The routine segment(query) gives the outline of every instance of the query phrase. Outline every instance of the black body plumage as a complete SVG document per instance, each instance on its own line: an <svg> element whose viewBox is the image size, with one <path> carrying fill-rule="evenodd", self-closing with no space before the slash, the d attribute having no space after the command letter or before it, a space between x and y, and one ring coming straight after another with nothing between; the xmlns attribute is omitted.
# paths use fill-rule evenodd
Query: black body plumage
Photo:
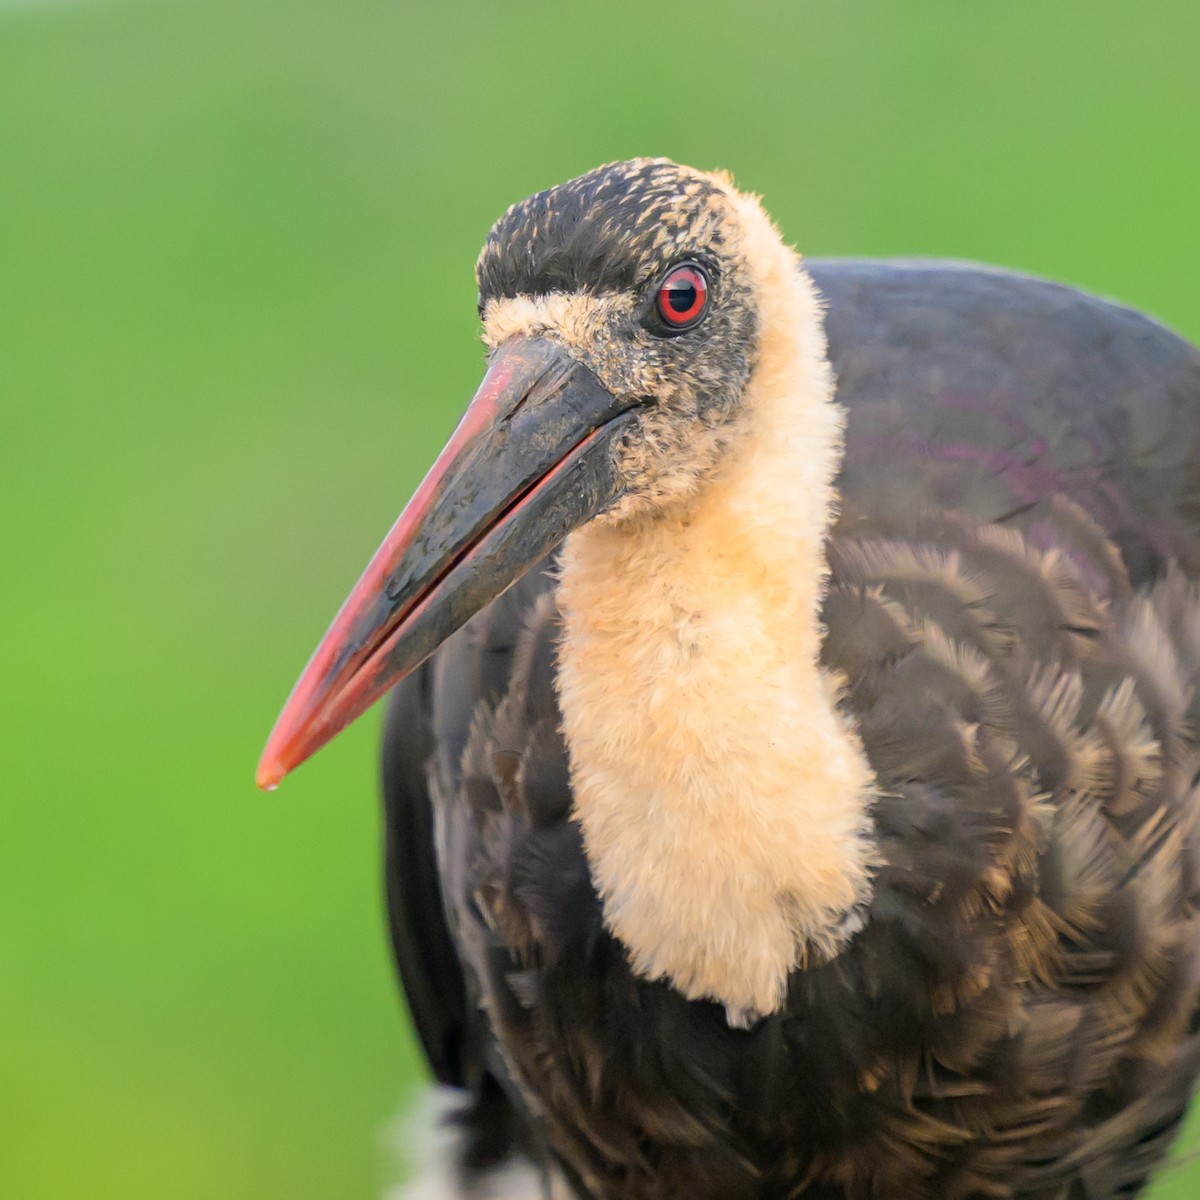
<svg viewBox="0 0 1200 1200"><path fill-rule="evenodd" d="M1065 288L999 272L937 264L810 263L827 308L830 351L848 424L825 612L824 664L845 678L845 699L881 788L872 817L881 857L867 925L833 961L792 974L786 1008L744 1030L728 1026L723 1008L634 977L622 946L606 931L576 824L554 686L556 623L551 565L532 572L474 619L393 693L385 741L386 877L394 949L418 1032L438 1080L466 1091L463 1185L514 1153L539 1162L593 1200L996 1198L1084 1200L1135 1195L1175 1133L1200 1065L1200 946L1194 689L1200 655L1200 353L1145 317Z"/></svg>

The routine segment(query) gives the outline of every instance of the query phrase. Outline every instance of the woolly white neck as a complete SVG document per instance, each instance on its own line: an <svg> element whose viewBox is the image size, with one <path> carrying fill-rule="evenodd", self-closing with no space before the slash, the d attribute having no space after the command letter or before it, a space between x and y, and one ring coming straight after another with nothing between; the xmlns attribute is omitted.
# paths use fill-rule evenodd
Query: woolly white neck
<svg viewBox="0 0 1200 1200"><path fill-rule="evenodd" d="M642 976L667 979L687 996L722 1001L735 1024L775 1010L785 1001L787 975L811 958L834 955L859 926L869 893L872 846L867 820L873 778L857 738L837 709L834 685L819 667L819 609L827 568L823 544L834 512L833 480L841 450L842 414L835 401L815 289L753 199L739 197L746 258L754 270L761 327L759 353L740 419L748 423L717 471L696 494L663 513L616 523L595 522L573 533L563 549L558 601L564 625L558 680L578 818L607 921Z"/></svg>

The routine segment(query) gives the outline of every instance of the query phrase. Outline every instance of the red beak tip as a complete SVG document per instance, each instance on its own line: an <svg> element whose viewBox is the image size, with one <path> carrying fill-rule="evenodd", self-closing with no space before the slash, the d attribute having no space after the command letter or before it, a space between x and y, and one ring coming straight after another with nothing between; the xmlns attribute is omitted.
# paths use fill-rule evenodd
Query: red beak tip
<svg viewBox="0 0 1200 1200"><path fill-rule="evenodd" d="M274 792L278 787L280 782L288 772L288 768L274 758L264 755L258 766L255 781L258 788L265 792Z"/></svg>

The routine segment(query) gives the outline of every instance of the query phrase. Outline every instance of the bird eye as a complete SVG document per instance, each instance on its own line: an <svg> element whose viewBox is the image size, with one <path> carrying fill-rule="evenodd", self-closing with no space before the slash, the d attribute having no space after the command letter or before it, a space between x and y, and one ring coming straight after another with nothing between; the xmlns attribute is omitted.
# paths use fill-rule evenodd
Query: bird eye
<svg viewBox="0 0 1200 1200"><path fill-rule="evenodd" d="M679 266L670 271L659 287L656 301L658 314L672 331L681 331L695 325L706 310L708 295L708 280L703 270L698 265L688 264Z"/></svg>

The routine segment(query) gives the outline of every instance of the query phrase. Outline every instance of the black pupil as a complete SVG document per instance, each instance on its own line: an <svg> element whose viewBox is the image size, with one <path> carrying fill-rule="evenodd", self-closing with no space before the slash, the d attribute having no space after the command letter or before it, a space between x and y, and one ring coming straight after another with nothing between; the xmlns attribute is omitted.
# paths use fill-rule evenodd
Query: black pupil
<svg viewBox="0 0 1200 1200"><path fill-rule="evenodd" d="M669 281L667 287L667 301L670 308L675 312L680 314L688 312L695 305L697 298L697 290L695 284L686 278Z"/></svg>

